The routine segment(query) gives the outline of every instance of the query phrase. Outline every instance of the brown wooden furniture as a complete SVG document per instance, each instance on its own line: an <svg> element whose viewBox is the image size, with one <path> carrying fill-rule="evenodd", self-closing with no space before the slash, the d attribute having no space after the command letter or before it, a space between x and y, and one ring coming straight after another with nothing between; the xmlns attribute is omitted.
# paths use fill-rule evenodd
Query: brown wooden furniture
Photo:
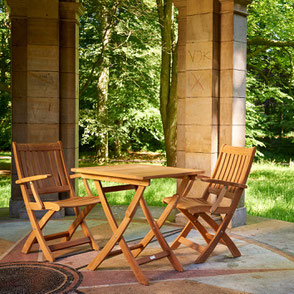
<svg viewBox="0 0 294 294"><path fill-rule="evenodd" d="M55 259L53 251L59 250L83 244L89 243L94 250L100 250L95 241L86 224L84 219L97 203L100 202L99 198L92 195L85 179L83 180L89 196L85 197L78 197L75 193L70 178L76 178L76 175L70 177L66 169L61 142L44 144L18 144L14 142L12 144L18 177L17 184L20 184L22 194L29 219L33 229L26 241L22 250L23 253L29 253L34 243L38 243L44 255L47 260L53 262ZM74 208L76 218L67 231L44 236L42 231L48 222L56 212L63 208ZM70 195L68 199L56 201L42 201L41 195L66 192ZM85 237L80 239L70 241L76 230L80 225ZM36 210L48 210L38 223L36 216ZM48 245L46 241L63 238L58 244ZM85 207L81 212L80 209L83 205Z"/></svg>
<svg viewBox="0 0 294 294"><path fill-rule="evenodd" d="M246 186L246 182L250 171L256 148L251 148L233 147L224 145L221 150L214 170L211 178L202 176L200 179L208 184L201 198L194 198L182 197L177 201L176 206L188 219L187 224L172 244L170 248L175 249L181 244L188 246L201 253L194 263L200 263L205 262L218 243L226 245L234 257L239 257L241 254L234 243L225 232L238 205L239 201ZM203 246L186 239L191 229L197 229L200 233L206 242L208 246ZM215 231L214 235L210 234L203 225L199 221L199 216ZM219 226L212 218L211 214L221 214L224 218ZM210 194L217 195L215 202L209 200ZM164 199L165 203L169 204L173 199L169 197Z"/></svg>
<svg viewBox="0 0 294 294"><path fill-rule="evenodd" d="M186 169L147 165L119 165L115 166L106 166L83 168L74 168L73 171L79 173L85 179L93 179L95 183L102 205L112 231L113 235L105 246L90 263L87 268L93 271L108 257L123 253L140 284L148 285L148 280L138 265L167 257L174 268L179 271L184 271L180 264L159 230L172 209L174 204L169 205L156 223L153 218L146 204L143 194L145 189L150 183L151 179L163 178L168 177L182 179L181 184L181 195L186 193L190 188L190 184L201 171ZM139 203L151 229L145 237L137 244L129 247L124 239L123 234L132 220ZM135 189L134 196L125 212L125 216L118 226L104 193L130 189ZM153 255L137 259L136 258L146 247L155 235L162 249L162 251ZM120 186L110 187L102 187L101 181L110 181L125 184ZM112 250L117 242L122 250Z"/></svg>

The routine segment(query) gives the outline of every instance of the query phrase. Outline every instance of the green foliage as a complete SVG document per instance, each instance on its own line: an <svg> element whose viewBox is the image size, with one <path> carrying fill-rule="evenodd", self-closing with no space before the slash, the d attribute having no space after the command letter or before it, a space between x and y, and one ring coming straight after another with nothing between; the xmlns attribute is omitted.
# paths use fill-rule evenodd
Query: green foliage
<svg viewBox="0 0 294 294"><path fill-rule="evenodd" d="M248 51L247 102L247 123L246 127L247 141L248 146L254 145L258 147L259 156L267 150L274 151L274 146L279 145L282 151L294 156L293 147L293 136L292 132L294 127L293 78L294 67L293 63L294 45L293 39L294 31L294 5L293 1L279 0L268 0L258 1L254 0L249 6L248 29Z"/></svg>
<svg viewBox="0 0 294 294"><path fill-rule="evenodd" d="M115 155L115 149L119 141L122 152L132 148L136 150L144 149L155 150L163 148L163 134L159 110L159 77L160 57L160 29L157 20L156 8L152 1L118 1L117 11L113 14L113 5L108 1L101 1L97 6L97 1L85 0L83 4L87 10L81 20L80 37L80 87L81 91L80 102L80 126L81 144L85 147L95 149L108 135L108 143L111 155ZM107 86L107 103L104 113L99 112L99 91L97 84L102 71L106 66L109 70L109 82ZM105 27L100 19L107 18L109 26ZM108 39L104 38L107 33Z"/></svg>
<svg viewBox="0 0 294 294"><path fill-rule="evenodd" d="M0 149L5 150L10 149L11 141L11 99L9 85L10 87L10 64L11 60L10 53L10 25L7 8L5 6L3 0L0 0L0 40L1 45L0 46Z"/></svg>

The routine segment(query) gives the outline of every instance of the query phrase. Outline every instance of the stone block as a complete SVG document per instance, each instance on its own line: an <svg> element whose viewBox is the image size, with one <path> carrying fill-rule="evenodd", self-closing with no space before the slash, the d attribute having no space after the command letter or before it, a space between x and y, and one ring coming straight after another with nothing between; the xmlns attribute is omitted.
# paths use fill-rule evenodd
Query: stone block
<svg viewBox="0 0 294 294"><path fill-rule="evenodd" d="M177 93L177 97L180 98L186 98L186 72L179 72L178 74L178 78Z"/></svg>
<svg viewBox="0 0 294 294"><path fill-rule="evenodd" d="M29 96L31 97L46 98L58 98L59 96L59 73L57 72L43 72L32 71L28 72L28 85L27 87Z"/></svg>
<svg viewBox="0 0 294 294"><path fill-rule="evenodd" d="M217 138L218 136L218 130L217 126L207 125L208 126L186 125L185 128L185 151L191 153L213 153L217 152L218 142Z"/></svg>
<svg viewBox="0 0 294 294"><path fill-rule="evenodd" d="M218 12L219 10L219 2L216 0L197 0L199 1L192 0L188 0L187 3L187 15L201 14L214 12Z"/></svg>
<svg viewBox="0 0 294 294"><path fill-rule="evenodd" d="M60 76L60 97L68 99L73 99L78 97L78 86L79 88L78 81L78 75L74 73L61 73Z"/></svg>
<svg viewBox="0 0 294 294"><path fill-rule="evenodd" d="M27 95L27 72L23 71L20 72L16 71L12 74L11 92L12 90L12 101L14 101L14 98L25 98Z"/></svg>
<svg viewBox="0 0 294 294"><path fill-rule="evenodd" d="M57 0L29 0L27 5L27 13L28 17L33 18L49 18L58 19L59 15L59 1Z"/></svg>
<svg viewBox="0 0 294 294"><path fill-rule="evenodd" d="M13 18L11 21L11 42L12 46L26 46L27 44L27 19L22 19L24 18L19 19Z"/></svg>
<svg viewBox="0 0 294 294"><path fill-rule="evenodd" d="M78 48L79 45L78 44L79 30L77 24L73 22L61 21L60 24L60 47L65 47Z"/></svg>
<svg viewBox="0 0 294 294"><path fill-rule="evenodd" d="M58 124L59 122L59 99L57 98L35 98L29 97L27 100L27 123L32 124Z"/></svg>
<svg viewBox="0 0 294 294"><path fill-rule="evenodd" d="M240 97L245 98L246 96L246 71L234 70L221 70L220 73L220 93L221 97Z"/></svg>
<svg viewBox="0 0 294 294"><path fill-rule="evenodd" d="M78 63L79 65L78 58L79 60L78 50L75 49L77 48L67 47L61 47L60 50L60 72L63 73L78 73Z"/></svg>
<svg viewBox="0 0 294 294"><path fill-rule="evenodd" d="M189 42L208 41L212 41L216 42L219 41L219 15L214 13L207 13L209 14L204 14L189 16L187 16L187 41Z"/></svg>
<svg viewBox="0 0 294 294"><path fill-rule="evenodd" d="M244 147L245 145L245 124L244 126L240 125L234 126L224 126L220 125L219 130L219 135L220 133L219 140L219 146L221 146L224 144L226 144L234 146Z"/></svg>
<svg viewBox="0 0 294 294"><path fill-rule="evenodd" d="M221 98L220 101L220 124L223 125L245 125L246 107L246 102L245 98Z"/></svg>
<svg viewBox="0 0 294 294"><path fill-rule="evenodd" d="M27 115L28 117L27 108L27 99L22 97L15 97L14 99L13 97L12 110L12 123L27 123Z"/></svg>
<svg viewBox="0 0 294 294"><path fill-rule="evenodd" d="M185 107L187 99L178 99L177 102L177 123L182 125L185 124L186 111L186 107Z"/></svg>
<svg viewBox="0 0 294 294"><path fill-rule="evenodd" d="M22 143L28 142L28 137L27 126L29 126L25 123L12 123L12 141L14 141Z"/></svg>
<svg viewBox="0 0 294 294"><path fill-rule="evenodd" d="M5 0L6 3L10 9L10 14L11 18L24 17L27 15L27 3L26 1L12 0Z"/></svg>
<svg viewBox="0 0 294 294"><path fill-rule="evenodd" d="M78 167L78 158L79 151L78 147L67 148L63 146L65 162L66 162L66 166L68 170L69 173L73 173L71 171L71 168Z"/></svg>
<svg viewBox="0 0 294 294"><path fill-rule="evenodd" d="M181 168L185 168L185 152L183 151L177 151L177 167Z"/></svg>
<svg viewBox="0 0 294 294"><path fill-rule="evenodd" d="M219 72L216 70L200 70L196 71L187 71L186 76L187 74L187 78L186 91L187 97L216 97L218 96L219 88Z"/></svg>
<svg viewBox="0 0 294 294"><path fill-rule="evenodd" d="M177 127L177 150L180 151L184 151L185 149L186 138L185 131L185 126L183 125L178 124Z"/></svg>
<svg viewBox="0 0 294 294"><path fill-rule="evenodd" d="M187 100L186 98L185 109L185 123L188 125L197 125L201 126L216 125L218 124L218 99L216 98L188 98Z"/></svg>
<svg viewBox="0 0 294 294"><path fill-rule="evenodd" d="M178 73L182 71L185 71L186 69L186 46L180 45L182 46L178 46Z"/></svg>
<svg viewBox="0 0 294 294"><path fill-rule="evenodd" d="M241 226L246 225L247 217L246 208L244 207L240 208L238 208L236 209L231 221L229 225L229 228L232 228Z"/></svg>
<svg viewBox="0 0 294 294"><path fill-rule="evenodd" d="M60 107L61 105L60 112L60 121L61 123L70 124L74 124L78 122L79 105L79 101L77 98L73 98L67 99L62 98L61 100L60 98Z"/></svg>
<svg viewBox="0 0 294 294"><path fill-rule="evenodd" d="M27 55L28 70L31 71L55 71L55 72L59 71L59 47L57 46L50 46L34 45L30 45L27 47L28 57Z"/></svg>
<svg viewBox="0 0 294 294"><path fill-rule="evenodd" d="M45 45L58 46L59 44L59 21L50 19L28 19L28 44L33 45Z"/></svg>
<svg viewBox="0 0 294 294"><path fill-rule="evenodd" d="M187 70L212 69L216 69L214 66L214 55L217 51L213 49L215 47L213 42L199 41L200 42L192 43L187 43L186 48L186 66Z"/></svg>
<svg viewBox="0 0 294 294"><path fill-rule="evenodd" d="M27 69L27 47L25 46L12 46L11 49L11 62L12 72L19 71L26 71Z"/></svg>
<svg viewBox="0 0 294 294"><path fill-rule="evenodd" d="M239 14L235 14L234 17L234 40L237 41L245 43L247 42L247 17Z"/></svg>
<svg viewBox="0 0 294 294"><path fill-rule="evenodd" d="M218 154L216 153L218 152L210 153L191 153L187 152L185 155L185 167L187 168L191 168L203 170L205 171L205 175L209 176L211 175L216 163Z"/></svg>
<svg viewBox="0 0 294 294"><path fill-rule="evenodd" d="M230 13L225 13L221 14L221 18L220 37L220 41L223 42L230 42L234 41L234 13L232 12L228 12Z"/></svg>
<svg viewBox="0 0 294 294"><path fill-rule="evenodd" d="M58 141L60 137L59 134L59 124L31 124L27 125L27 142L41 143L45 143L54 142Z"/></svg>
<svg viewBox="0 0 294 294"><path fill-rule="evenodd" d="M78 132L77 133L78 124L68 124L62 123L64 124L60 124L60 138L62 142L64 148L75 148L76 139Z"/></svg>
<svg viewBox="0 0 294 294"><path fill-rule="evenodd" d="M221 70L230 69L230 70L234 69L244 71L246 70L246 49L247 51L246 43L236 42L230 41L232 42L221 42Z"/></svg>
<svg viewBox="0 0 294 294"><path fill-rule="evenodd" d="M187 19L185 18L179 18L178 21L178 44L179 46L184 45L186 44L187 36Z"/></svg>

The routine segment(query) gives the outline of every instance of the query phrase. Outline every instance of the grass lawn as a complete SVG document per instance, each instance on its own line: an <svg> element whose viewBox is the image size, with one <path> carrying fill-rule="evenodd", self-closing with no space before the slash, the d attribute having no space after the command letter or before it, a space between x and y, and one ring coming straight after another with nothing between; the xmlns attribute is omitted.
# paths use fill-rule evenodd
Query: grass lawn
<svg viewBox="0 0 294 294"><path fill-rule="evenodd" d="M248 182L248 187L246 194L245 204L247 209L248 214L264 217L294 222L294 171L294 167L290 166L284 166L270 162L259 162L254 164ZM159 206L163 205L161 199L166 196L172 196L176 191L176 180L172 179L158 179L152 181L152 185L148 187L145 192L145 198L148 204L154 206ZM1 175L0 178L0 207L8 207L10 194L10 176ZM134 192L132 191L124 191L108 194L108 200L111 205L121 205L128 204ZM0 169L10 169L10 159L0 159ZM79 187L80 195L87 195L80 180ZM90 186L93 192L96 190L92 182ZM0 156L6 156L10 154L6 154L0 154ZM94 165L88 162L84 165ZM106 184L111 186L111 183ZM80 165L83 166L82 162Z"/></svg>

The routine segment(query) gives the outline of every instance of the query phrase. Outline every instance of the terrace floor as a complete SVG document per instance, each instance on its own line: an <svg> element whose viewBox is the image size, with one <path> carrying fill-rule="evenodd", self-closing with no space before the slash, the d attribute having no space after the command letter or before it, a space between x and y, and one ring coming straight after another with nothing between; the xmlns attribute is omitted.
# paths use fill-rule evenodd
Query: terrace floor
<svg viewBox="0 0 294 294"><path fill-rule="evenodd" d="M273 293L278 294L294 293L294 224L281 221L248 216L248 225L232 229L229 234L236 243L242 254L240 258L232 258L225 246L220 244L205 264L193 264L197 253L182 246L174 252L186 270L182 273L174 271L166 258L141 266L150 281L149 287L138 284L123 255L111 258L102 263L98 270L93 272L85 269L86 265L94 258L95 252L87 250L89 247L79 248L82 253L73 255L68 253L56 260L56 266L68 266L77 270L82 277L82 281L77 284L76 289L72 289L69 293L161 293L239 293L253 293L264 294ZM2 265L14 262L42 261L42 254L38 251L25 255L20 252L25 237L30 230L30 223L26 220L7 218L5 209L0 209L0 270ZM100 208L98 207L87 217L87 222L99 246L103 246L111 234L110 229ZM139 210L125 234L126 241L132 242L145 235L148 228ZM167 241L171 242L181 227L172 223L168 223L161 229ZM48 233L54 232L58 228L66 227L70 222L70 216L63 219L53 220L48 224ZM146 254L152 254L159 246L157 242L153 242L146 248ZM124 211L122 207L114 207L114 214L120 220ZM155 208L151 210L155 218L160 214L162 208ZM197 232L193 232L190 237L202 240ZM38 274L35 279L40 282ZM12 290L8 293L18 293Z"/></svg>

